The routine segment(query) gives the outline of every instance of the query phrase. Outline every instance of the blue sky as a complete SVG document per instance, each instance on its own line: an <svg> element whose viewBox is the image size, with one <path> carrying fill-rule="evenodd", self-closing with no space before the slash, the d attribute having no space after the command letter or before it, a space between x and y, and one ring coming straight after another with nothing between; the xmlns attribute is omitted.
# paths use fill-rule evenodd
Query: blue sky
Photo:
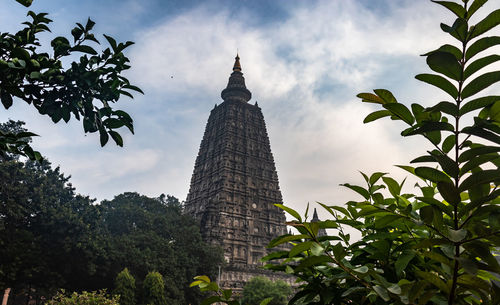
<svg viewBox="0 0 500 305"><path fill-rule="evenodd" d="M79 193L105 200L125 191L135 191L152 196L167 193L185 199L199 146L210 110L221 101L220 92L226 86L237 48L247 85L253 96L251 103L258 102L264 113L285 203L302 211L307 202L319 201L330 204L341 204L357 196L340 187L340 183L361 183L360 170L367 172L385 171L400 179L407 176L393 164L405 164L429 147L417 137L401 141L399 133L404 126L398 122L383 121L364 125L362 119L377 107L359 102L355 95L376 88L389 88L402 102L429 105L444 98L440 92L416 81L413 75L428 71L421 54L453 41L439 29L439 22L453 23L453 17L439 6L428 1L397 0L265 1L246 0L230 1L91 0L81 1L55 0L47 1L35 0L32 11L49 13L54 22L51 27L54 35L68 35L75 22L85 22L89 15L97 24L95 28L97 34L106 33L122 41L131 40L137 43L127 51L133 67L126 75L147 93L132 100L123 98L116 106L129 112L135 120L136 135L124 132L125 148L108 145L100 149L97 135L84 135L80 121L55 124L18 100L9 111L0 110L0 122L9 118L27 121L28 128L40 134L33 145L66 173L73 175L71 180ZM28 11L13 0L0 1L0 31L16 31ZM496 8L491 0L477 16ZM47 35L42 38L46 41L52 36Z"/></svg>

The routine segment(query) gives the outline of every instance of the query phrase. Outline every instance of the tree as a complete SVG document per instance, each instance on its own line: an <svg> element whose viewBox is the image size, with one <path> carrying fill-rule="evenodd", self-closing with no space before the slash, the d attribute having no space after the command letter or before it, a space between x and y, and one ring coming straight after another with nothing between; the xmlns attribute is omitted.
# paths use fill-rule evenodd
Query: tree
<svg viewBox="0 0 500 305"><path fill-rule="evenodd" d="M132 97L130 90L142 93L141 89L131 84L121 73L130 68L128 59L123 53L124 49L133 44L132 42L118 43L111 36L103 35L110 46L99 53L90 44L100 44L91 31L95 23L89 18L85 26L79 23L71 30L72 42L64 37L56 37L51 42L52 54L39 52L40 43L37 34L50 31L48 25L52 22L45 13L36 14L29 10L30 21L24 22L25 28L14 34L0 32L0 99L5 109L11 108L15 98L23 100L37 109L40 114L49 116L55 124L62 120L68 122L72 117L83 122L84 132L99 132L101 145L105 146L110 136L118 146L123 146L123 140L116 130L125 125L133 134L133 120L126 112L112 109L111 104L117 102L123 95ZM23 140L27 136L35 136L34 133L17 135L10 133L0 132L0 156L7 152L28 156L32 159L41 159L40 153L33 151L29 143ZM69 57L77 53L85 53L78 60L74 61L66 68L61 64ZM16 0L27 7L31 6L32 0Z"/></svg>
<svg viewBox="0 0 500 305"><path fill-rule="evenodd" d="M162 275L158 272L149 272L146 277L143 284L143 294L144 304L151 305L165 305L167 304L165 296L165 289Z"/></svg>
<svg viewBox="0 0 500 305"><path fill-rule="evenodd" d="M362 201L350 201L344 206L329 206L321 204L332 216L331 220L316 222L307 221L307 211L304 219L294 209L278 204L295 219L289 223L298 230L298 234L288 234L271 241L269 248L290 242L292 249L272 252L262 260L269 262L265 268L295 275L302 284L289 303L328 304L500 304L500 262L494 253L500 246L500 168L500 96L476 96L479 92L500 81L500 71L482 72L485 67L500 60L497 54L477 58L478 54L500 43L500 37L484 35L500 23L500 10L496 10L471 26L473 16L487 0L464 0L460 3L448 1L434 1L452 12L457 18L452 25L441 24L441 30L455 38L459 47L448 44L426 54L427 64L435 73L418 74L416 78L444 91L450 98L427 108L415 102L410 108L396 99L389 90L379 89L357 95L362 101L380 105L383 109L369 114L363 122L367 123L385 117L401 121L409 126L400 133L404 137L419 135L428 140L433 149L410 162L414 164L427 163L427 166L398 166L419 179L417 186L418 193L402 193L402 184L381 171L370 175L362 174L366 182L366 187L348 184L342 184L362 196ZM361 232L361 240L352 242L343 229L344 224ZM330 236L317 236L320 229L331 229L337 233ZM209 282L198 279L192 284L209 288ZM215 303L216 299L209 299L206 304Z"/></svg>
<svg viewBox="0 0 500 305"><path fill-rule="evenodd" d="M124 268L117 276L115 280L115 289L113 292L114 295L119 295L120 305L136 305L135 290L136 290L135 281L134 277L132 276L127 268Z"/></svg>
<svg viewBox="0 0 500 305"><path fill-rule="evenodd" d="M260 302L268 298L272 298L273 299L267 304L272 305L286 305L288 302L288 298L292 295L292 290L290 286L285 282L280 280L274 282L269 279L265 277L258 276L253 278L244 286L243 291L243 296L241 300L241 305L249 305L260 304Z"/></svg>
<svg viewBox="0 0 500 305"><path fill-rule="evenodd" d="M202 297L200 293L189 288L189 283L194 276L203 272L212 275L217 274L217 266L222 264L223 260L221 250L202 242L199 226L191 217L182 214L182 206L177 198L163 195L158 198L152 198L134 193L123 193L109 201L104 200L99 207L101 218L103 256L99 258L100 263L97 267L96 274L92 281L96 286L91 289L106 288L112 286L114 276L126 266L136 279L143 279L150 270L155 270L164 275L165 289L165 295L169 304L198 304Z"/></svg>
<svg viewBox="0 0 500 305"><path fill-rule="evenodd" d="M367 187L343 184L363 196L361 202L347 202L346 207L324 206L334 219L315 224L302 219L297 212L283 206L295 219L292 225L298 229L299 234L283 236L271 242L270 247L290 241L294 247L289 251L276 252L266 257L268 261L283 260L279 266L268 264L268 268L292 273L305 282L290 303L303 297L307 300L320 299L314 304L345 304L351 302L358 304L500 304L499 262L492 252L500 246L500 191L498 187L500 180L500 96L475 96L482 90L500 81L500 71L480 73L483 68L500 59L499 55L491 55L476 59L476 55L500 43L500 37L484 35L500 23L500 10L496 10L471 27L472 16L486 1L465 1L461 4L445 1L436 1L458 17L452 25L441 24L442 30L458 40L458 47L447 44L426 54L428 67L438 74L418 74L416 78L444 91L450 98L427 108L413 103L410 109L396 99L390 91L379 89L358 95L363 101L381 105L383 109L372 113L365 118L365 123L387 116L405 123L410 126L401 132L403 137L421 135L429 141L433 149L410 162L414 164L429 163L429 166L398 166L421 180L416 186L420 194L401 194L403 183L396 182L385 173L363 174ZM360 231L362 239L351 244L348 234L344 234L341 225L348 225ZM339 236L317 237L319 227L337 230Z"/></svg>
<svg viewBox="0 0 500 305"><path fill-rule="evenodd" d="M86 281L95 269L93 257L99 250L94 242L98 235L96 231L97 210L88 197L76 195L67 177L60 173L59 168L53 169L47 159L40 163L31 161L22 162L14 160L0 162L0 233L0 286L13 288L14 292L27 291L27 296L33 291L40 295L49 294L55 289L60 288L77 289L84 286ZM22 124L10 124L14 126L22 126Z"/></svg>

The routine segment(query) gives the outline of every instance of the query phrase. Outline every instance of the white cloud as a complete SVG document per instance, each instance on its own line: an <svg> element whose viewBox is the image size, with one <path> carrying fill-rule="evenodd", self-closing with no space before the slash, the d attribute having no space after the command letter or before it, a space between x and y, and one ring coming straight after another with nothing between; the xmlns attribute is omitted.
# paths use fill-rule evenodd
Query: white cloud
<svg viewBox="0 0 500 305"><path fill-rule="evenodd" d="M403 7L393 7L390 16L381 17L367 10L354 1L322 1L314 5L291 8L288 17L284 22L261 28L247 28L249 15L237 16L226 11L215 12L204 5L140 34L132 56L135 65L133 77L155 92L190 97L193 90L202 100L197 103L184 102L185 107L199 107L184 115L183 120L188 121L192 117L208 116L208 112L202 113L200 105L219 100L219 92L225 87L236 48L240 47L240 56L248 87L263 109L270 135L271 145L279 171L280 183L285 200L298 207L309 201L319 200L339 203L350 196L341 194L338 184L361 179L356 170L375 171L393 171L392 164L408 162L410 154L397 138L399 125L389 123L362 125L362 118L374 109L352 98L360 90L385 83L376 77L388 72L387 68L395 58L415 56L437 46L442 37L425 36L420 33L439 33L434 20L440 15L434 11L427 12L428 4L409 2ZM201 134L191 134L195 137L201 142ZM350 99L338 98L347 95ZM328 100L323 100L321 96L327 96Z"/></svg>

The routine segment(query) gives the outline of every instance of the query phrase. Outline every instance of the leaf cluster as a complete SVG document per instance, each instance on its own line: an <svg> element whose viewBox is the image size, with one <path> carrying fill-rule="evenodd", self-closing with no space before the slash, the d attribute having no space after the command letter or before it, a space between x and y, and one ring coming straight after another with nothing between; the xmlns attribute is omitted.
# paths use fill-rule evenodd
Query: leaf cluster
<svg viewBox="0 0 500 305"><path fill-rule="evenodd" d="M117 102L122 96L133 97L131 91L143 93L141 89L133 85L123 75L124 71L130 68L129 60L122 52L134 42L117 43L113 36L103 35L109 46L100 52L96 47L100 42L92 32L95 23L89 19L85 25L79 23L71 30L72 40L60 36L51 40L52 53L39 52L40 42L38 37L40 33L50 32L49 25L52 21L45 13L36 13L29 11L30 20L23 23L25 27L16 33L0 32L0 99L5 109L11 108L15 98L23 100L37 109L40 114L49 116L55 124L62 120L68 122L72 117L83 122L83 128L86 133L99 132L101 146L105 145L111 137L117 145L123 146L123 140L117 129L125 127L134 132L132 119L125 111L113 109L112 104ZM27 143L20 142L23 139L1 134L0 139L0 150L23 155L39 160L40 154L34 154ZM81 53L78 60L65 67L63 64L68 58ZM21 1L28 7L32 1ZM15 149L21 146L25 149Z"/></svg>
<svg viewBox="0 0 500 305"><path fill-rule="evenodd" d="M386 117L404 122L407 126L400 134L404 137L419 135L428 140L432 148L410 162L418 166L399 165L419 181L415 186L417 193L403 193L403 184L380 171L369 176L363 173L366 186L342 184L362 197L361 201L351 201L342 206L319 204L332 215L330 220L309 222L296 211L284 205L277 205L295 219L286 224L294 226L299 233L280 236L270 242L269 249L286 244L291 248L276 250L263 258L267 269L295 275L300 286L289 304L436 304L440 305L473 304L500 304L500 261L497 256L500 245L500 154L500 95L477 96L481 92L500 81L500 71L483 72L500 59L496 54L479 57L484 52L500 44L500 36L484 36L500 23L500 8L473 24L473 16L488 0L433 1L457 16L452 25L441 24L441 29L456 40L456 45L446 44L424 55L428 66L434 73L419 74L415 78L442 90L449 98L427 107L415 103L410 106L399 102L389 90L377 89L372 93L361 93L357 95L364 102L378 104L382 109L369 114L364 120L365 124ZM361 239L353 242L344 230L346 226L360 232ZM319 229L328 229L336 234L322 236Z"/></svg>

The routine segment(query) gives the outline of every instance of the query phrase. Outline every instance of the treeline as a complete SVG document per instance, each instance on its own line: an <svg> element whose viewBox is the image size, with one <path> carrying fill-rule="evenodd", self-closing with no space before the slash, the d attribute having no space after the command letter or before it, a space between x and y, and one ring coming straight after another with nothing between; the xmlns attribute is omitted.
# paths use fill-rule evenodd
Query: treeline
<svg viewBox="0 0 500 305"><path fill-rule="evenodd" d="M3 155L0 161L0 287L11 288L10 304L19 303L26 304L31 298L36 304L62 288L68 291L87 291L103 289L113 290L115 277L126 267L137 281L139 299L143 280L150 271L157 271L162 275L165 283L165 295L169 304L198 304L201 296L197 290L188 287L193 277L199 274L211 274L214 278L223 259L221 250L203 243L197 222L182 213L182 204L176 197L162 195L155 199L132 192L117 195L113 200L106 200L98 204L91 198L77 194L68 177L61 173L59 168L53 168L49 161L37 162L20 160L13 156ZM0 128L22 131L22 123L9 121Z"/></svg>

